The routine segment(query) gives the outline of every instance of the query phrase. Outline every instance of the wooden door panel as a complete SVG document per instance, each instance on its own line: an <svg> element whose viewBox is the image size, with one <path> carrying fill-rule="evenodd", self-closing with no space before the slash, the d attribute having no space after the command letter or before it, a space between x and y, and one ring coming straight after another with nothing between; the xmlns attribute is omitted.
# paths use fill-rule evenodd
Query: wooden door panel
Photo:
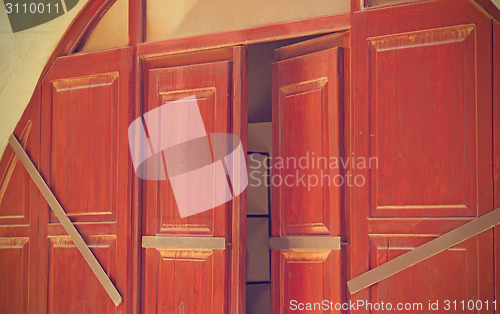
<svg viewBox="0 0 500 314"><path fill-rule="evenodd" d="M304 87L300 91L300 85L287 86L297 94L281 90L283 99L283 120L288 122L283 125L286 130L283 135L283 156L304 156L308 153L324 156L322 137L318 136L324 130L313 130L310 125L323 126L323 117L321 113L328 110L323 109L326 81L315 81L315 87ZM294 193L295 187L287 187L286 182L282 192L287 196L283 197L284 219L283 223L286 229L286 234L307 233L308 229L310 233L319 233L328 234L331 228L330 223L330 215L326 201L325 189L320 186L313 187L306 193ZM296 176L297 168L283 169L282 174L284 178ZM321 170L315 171L308 169L301 174L316 176L321 176ZM305 121L301 123L295 123L296 117L302 117ZM308 141L293 141L301 136L306 137Z"/></svg>
<svg viewBox="0 0 500 314"><path fill-rule="evenodd" d="M81 220L112 220L114 215L112 211L116 209L116 186L117 174L116 160L111 157L116 154L117 143L109 142L104 139L117 138L119 124L118 117L118 75L114 73L107 73L88 76L63 79L51 82L52 114L52 147L53 151L51 163L51 184L56 195L61 195L58 200L71 218ZM84 176L90 175L101 179L89 181ZM75 164L83 171L75 171ZM51 215L51 222L56 221L55 216ZM59 153L59 150L64 150L66 154ZM88 160L94 161L89 165ZM81 134L88 135L81 138Z"/></svg>
<svg viewBox="0 0 500 314"><path fill-rule="evenodd" d="M477 216L477 177L478 161L476 157L478 129L477 105L475 101L475 25L462 25L453 27L374 37L368 40L369 51L370 103L370 157L378 162L378 167L370 168L370 180L372 200L370 217L416 217Z"/></svg>
<svg viewBox="0 0 500 314"><path fill-rule="evenodd" d="M187 250L148 249L146 251L146 275L145 288L148 292L145 296L145 313L227 313L227 303L226 299L227 291L227 270L227 250L203 250L199 249Z"/></svg>
<svg viewBox="0 0 500 314"><path fill-rule="evenodd" d="M52 237L48 239L49 254L48 283L48 313L74 313L78 312L87 313L115 313L115 306L98 280L83 258L71 239L66 236ZM115 282L117 277L116 260L116 236L93 236L84 238L92 252L113 282ZM71 267L67 267L69 262L71 262Z"/></svg>
<svg viewBox="0 0 500 314"><path fill-rule="evenodd" d="M55 216L45 202L41 202L39 246L40 252L38 286L40 290L38 297L38 305L42 312L57 313L79 312L124 313L131 302L128 294L130 278L130 216L131 200L129 193L132 166L129 159L127 131L129 122L129 85L130 49L126 48L59 58L48 73L42 83L41 138L41 173L72 221L123 298L122 304L115 306Z"/></svg>
<svg viewBox="0 0 500 314"><path fill-rule="evenodd" d="M230 132L229 115L229 74L230 64L226 60L212 63L164 68L149 70L149 101L146 112L169 102L174 101L190 96L195 96L207 134L212 133L226 133ZM223 204L215 208L189 217L181 218L170 182L166 181L157 181L148 183L148 196L145 201L148 211L147 233L151 235L158 234L201 234L213 236L223 236L227 234L227 222L230 203ZM183 80L177 79L181 77L188 77Z"/></svg>
<svg viewBox="0 0 500 314"><path fill-rule="evenodd" d="M272 252L271 266L273 275L272 280L272 293L271 304L273 313L294 313L300 308L295 308L300 303L322 303L324 299L334 303L341 302L341 276L340 251L336 250L277 250ZM325 311L317 309L311 313L322 313ZM331 311L331 313L339 313L342 311Z"/></svg>
<svg viewBox="0 0 500 314"><path fill-rule="evenodd" d="M274 97L273 104L273 117L274 125L273 136L275 157L273 177L281 180L273 182L273 236L316 234L338 235L340 231L340 182L343 178L335 178L341 173L338 168L330 167L331 157L338 158L340 147L338 139L340 130L338 116L340 108L339 79L339 48L334 48L274 63L273 68ZM339 186L334 185L336 179Z"/></svg>
<svg viewBox="0 0 500 314"><path fill-rule="evenodd" d="M30 204L29 194L30 184L30 178L28 174L25 170L21 162L12 154L9 165L11 169L7 169L7 172L11 172L5 174L4 182L2 182L2 190L0 196L0 225L16 224L27 225L29 224Z"/></svg>
<svg viewBox="0 0 500 314"><path fill-rule="evenodd" d="M30 276L30 241L28 237L10 237L8 238L0 238L0 265L3 265L0 268L0 312L5 313L28 313L29 297L28 291Z"/></svg>
<svg viewBox="0 0 500 314"><path fill-rule="evenodd" d="M0 165L1 169L0 186L0 230L7 226L21 226L29 228L31 223L30 216L33 199L34 195L30 194L32 186L30 176L24 168L18 157L8 145L5 151ZM15 130L14 134L24 148L28 152L34 148L39 146L39 121L33 121L39 119L39 115L35 113L39 105L39 89L37 89L31 102L30 107L26 111ZM37 159L38 155L32 153L32 158ZM8 232L5 233L0 231L0 235L7 235Z"/></svg>
<svg viewBox="0 0 500 314"><path fill-rule="evenodd" d="M70 218L74 221L96 221L115 220L116 216L117 199L116 186L118 179L117 159L112 156L117 156L118 146L118 133L120 124L126 121L119 122L119 82L117 73L104 73L80 77L75 77L56 80L51 82L50 91L51 106L50 110L51 132L51 153L50 184L54 193ZM51 211L50 222L58 222L55 216Z"/></svg>
<svg viewBox="0 0 500 314"><path fill-rule="evenodd" d="M477 242L479 238L472 238L386 279L373 286L370 290L371 303L389 302L395 306L399 303L423 303L423 310L428 309L428 302L439 300L442 309L444 300L481 300L478 291L480 277L477 272L478 262ZM402 237L393 236L389 237L370 237L371 250L370 259L370 266L376 267L405 253L433 239L432 237ZM453 259L453 263L448 262Z"/></svg>

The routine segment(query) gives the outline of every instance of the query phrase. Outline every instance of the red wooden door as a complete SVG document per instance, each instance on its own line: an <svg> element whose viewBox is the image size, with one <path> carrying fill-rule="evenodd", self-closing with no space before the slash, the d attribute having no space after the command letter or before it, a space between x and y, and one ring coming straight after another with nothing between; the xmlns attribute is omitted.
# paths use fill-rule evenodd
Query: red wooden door
<svg viewBox="0 0 500 314"><path fill-rule="evenodd" d="M246 216L243 194L212 209L182 218L174 194L171 182L167 181L142 180L143 254L143 274L142 313L244 313L245 274L244 270L245 222L242 218ZM244 96L245 68L244 64L245 50L242 46L188 54L147 57L144 51L140 52L142 68L143 113L189 96L195 97L206 133L232 133L239 136L244 144L245 136L246 110ZM188 197L197 198L205 191L193 190ZM183 117L177 117L187 125L192 124L194 120ZM187 151L183 158L190 158L193 151ZM156 244L150 245L146 243L148 239Z"/></svg>
<svg viewBox="0 0 500 314"><path fill-rule="evenodd" d="M20 161L11 148L7 146L0 164L0 289L0 313L35 313L37 289L36 284L37 271L38 211L39 194L36 187ZM39 113L40 88L37 88L28 107L13 133L27 152L35 164L39 163L40 134Z"/></svg>
<svg viewBox="0 0 500 314"><path fill-rule="evenodd" d="M101 265L117 288L124 301L119 307L115 306L45 201L40 202L39 221L40 225L39 236L37 309L39 313L125 313L129 304L130 258L129 254L130 210L129 186L132 172L128 150L127 133L129 118L129 80L130 48L58 58L42 83L41 124L41 155L40 172Z"/></svg>
<svg viewBox="0 0 500 314"><path fill-rule="evenodd" d="M375 160L371 167L355 167L353 175L363 177L366 184L351 188L348 204L350 211L350 278L354 277L486 213L493 209L492 158L491 20L468 1L442 1L417 4L356 13L353 21L354 101L348 112L353 119L352 132L348 147L356 157ZM494 297L493 274L493 229L485 232L353 295L351 300L368 300L373 303L391 302L394 307L399 302L423 303L424 312L430 301L439 301L442 310L445 301L479 300L492 302Z"/></svg>
<svg viewBox="0 0 500 314"><path fill-rule="evenodd" d="M273 313L286 313L308 309L307 304L329 300L336 302L342 301L342 267L340 246L342 201L341 172L337 167L329 168L330 158L339 158L342 153L342 133L341 115L344 99L342 90L343 56L342 41L348 37L344 34L324 37L281 48L275 51L276 61L273 65L273 164L272 178L271 247L271 305ZM321 165L315 164L319 157ZM333 242L338 240L336 248Z"/></svg>

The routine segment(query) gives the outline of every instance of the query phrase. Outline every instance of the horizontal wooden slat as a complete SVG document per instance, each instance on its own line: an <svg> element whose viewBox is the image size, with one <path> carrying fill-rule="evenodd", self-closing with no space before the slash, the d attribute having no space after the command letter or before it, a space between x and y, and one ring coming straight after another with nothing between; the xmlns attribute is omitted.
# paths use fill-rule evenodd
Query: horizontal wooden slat
<svg viewBox="0 0 500 314"><path fill-rule="evenodd" d="M341 241L340 237L332 236L303 236L299 237L270 237L270 246L271 250L299 249L323 249L340 250L341 246Z"/></svg>
<svg viewBox="0 0 500 314"><path fill-rule="evenodd" d="M184 237L162 236L142 236L142 248L151 248L174 249L225 249L226 242L224 237Z"/></svg>

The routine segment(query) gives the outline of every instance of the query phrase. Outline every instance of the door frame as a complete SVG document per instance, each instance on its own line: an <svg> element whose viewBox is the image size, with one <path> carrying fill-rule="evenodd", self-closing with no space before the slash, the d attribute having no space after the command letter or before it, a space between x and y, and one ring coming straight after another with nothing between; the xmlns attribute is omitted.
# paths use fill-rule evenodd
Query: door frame
<svg viewBox="0 0 500 314"><path fill-rule="evenodd" d="M134 58L135 76L135 98L136 110L135 117L143 115L145 108L144 100L148 89L147 82L147 77L149 69L157 67L168 67L228 60L232 61L232 87L234 92L232 107L232 134L239 136L243 144L246 155L247 150L247 130L248 120L247 95L248 91L247 80L248 71L247 52L248 45L302 37L308 35L325 35L331 33L339 33L338 47L344 48L343 73L349 73L349 54L350 38L349 25L343 24L350 19L347 13L333 17L329 17L329 22L323 18L316 18L306 21L288 23L234 32L220 33L192 38L184 38L158 42L139 44ZM229 298L229 313L246 313L246 191L233 200L231 219L231 244ZM134 188L134 198L139 200L136 204L140 204L141 193L139 180L135 177ZM345 81L343 87L343 101L349 101L349 82ZM137 242L134 246L140 252L141 230L137 230L134 236ZM340 292L344 297L347 291L346 284L347 277L343 272L341 281L345 291ZM280 31L288 25L292 26L291 30L276 36L269 33ZM142 263L143 254L139 252L139 261L138 270L140 274L143 268ZM139 222L139 228L144 228L144 224L139 216L132 220ZM144 285L140 283L140 291L138 297L142 300ZM345 263L347 254L342 254L340 263ZM341 222L343 231L346 225L344 215ZM315 49L321 49L324 42L320 42ZM339 117L344 120L344 111L342 110ZM135 212L139 213L141 204L139 207ZM346 80L350 75L344 74ZM311 21L317 21L315 26ZM327 27L322 23L327 23Z"/></svg>

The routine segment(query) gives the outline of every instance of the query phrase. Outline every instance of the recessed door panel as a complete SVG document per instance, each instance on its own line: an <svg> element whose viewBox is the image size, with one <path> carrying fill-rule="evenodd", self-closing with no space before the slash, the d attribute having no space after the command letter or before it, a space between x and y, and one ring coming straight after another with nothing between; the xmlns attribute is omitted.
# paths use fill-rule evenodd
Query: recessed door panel
<svg viewBox="0 0 500 314"><path fill-rule="evenodd" d="M331 313L339 313L342 311L330 311L330 300L334 303L341 302L341 279L340 251L334 250L277 250L272 252L272 270L273 272L272 283L271 305L273 313L295 313L299 310L303 311L308 309L306 303L312 304L316 303L317 308L312 307L313 313L321 313L326 310ZM323 300L328 300L328 305L322 304Z"/></svg>
<svg viewBox="0 0 500 314"><path fill-rule="evenodd" d="M270 181L273 186L273 235L305 235L309 234L336 235L340 233L340 204L339 191L344 179L338 166L331 164L334 158L339 161L339 105L340 98L339 89L339 63L341 50L334 48L278 62L273 64L273 88L274 92L273 109L273 135L274 147L273 174Z"/></svg>
<svg viewBox="0 0 500 314"><path fill-rule="evenodd" d="M52 81L46 92L50 93L50 127L51 139L49 143L51 150L50 184L59 201L69 216L76 220L93 221L114 220L116 215L117 199L116 201L117 170L118 133L120 124L127 121L119 121L119 78L118 73L100 73L94 75L66 78ZM51 212L50 222L57 222L55 215Z"/></svg>
<svg viewBox="0 0 500 314"><path fill-rule="evenodd" d="M476 27L472 25L459 26L375 37L368 40L369 52L370 98L370 157L374 164L370 171L370 181L372 198L371 217L414 217L477 216L477 179L478 160L475 153L477 149L477 126L478 122L474 80L476 74L474 45L476 36Z"/></svg>
<svg viewBox="0 0 500 314"><path fill-rule="evenodd" d="M146 291L144 309L146 313L183 313L193 313L197 312L210 313L226 313L228 304L226 300L227 290L227 250L203 250L199 249L185 250L176 250L147 248L146 253L146 276L145 287Z"/></svg>
<svg viewBox="0 0 500 314"><path fill-rule="evenodd" d="M30 277L30 247L29 238L0 238L0 262L2 266L0 269L0 285L1 289L0 298L0 312L7 313L24 313L28 312L29 298L28 290Z"/></svg>
<svg viewBox="0 0 500 314"><path fill-rule="evenodd" d="M428 300L444 302L444 300L478 300L479 296L477 291L480 278L475 270L478 266L477 254L475 251L478 239L474 238L436 255L382 281L370 289L372 303L389 302L395 305L399 303L422 303L428 309ZM376 267L405 253L433 239L429 237L378 237L370 239L371 247L370 265ZM450 285L450 278L454 279Z"/></svg>
<svg viewBox="0 0 500 314"><path fill-rule="evenodd" d="M211 63L154 69L149 71L149 100L148 111L171 102L178 101L190 96L194 96L203 121L203 126L206 134L215 133L227 133L229 129L229 73L229 62L225 61ZM222 236L226 234L229 205L228 203L221 205L216 208L183 218L181 218L170 181L148 182L148 206L155 207L148 210L148 233L155 234L202 234L210 236ZM191 198L196 198L198 193L204 193L204 191L193 191ZM185 116L178 119L187 119ZM186 120L188 127L190 122ZM199 127L193 125L193 129ZM191 157L185 155L186 159ZM184 79L178 79L188 76Z"/></svg>
<svg viewBox="0 0 500 314"><path fill-rule="evenodd" d="M94 274L81 255L71 238L66 237L56 237L48 239L49 255L48 282L48 313L88 312L98 313L115 313L117 309ZM92 252L108 275L112 280L116 280L117 275L116 262L116 238L113 236L94 236L86 238L86 242ZM71 267L67 266L71 261Z"/></svg>

